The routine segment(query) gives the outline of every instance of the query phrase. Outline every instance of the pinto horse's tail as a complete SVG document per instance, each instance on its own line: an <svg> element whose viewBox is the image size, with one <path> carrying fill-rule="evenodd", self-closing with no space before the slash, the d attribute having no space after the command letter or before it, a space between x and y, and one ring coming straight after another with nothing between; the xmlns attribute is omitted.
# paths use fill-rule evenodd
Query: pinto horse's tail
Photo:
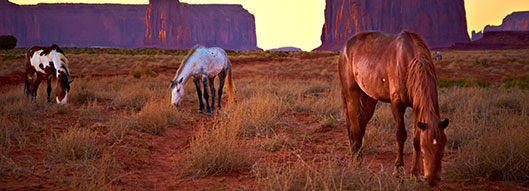
<svg viewBox="0 0 529 191"><path fill-rule="evenodd" d="M230 104L234 102L234 87L232 77L232 72L231 63L228 58L228 66L229 64L227 76L228 94L228 104Z"/></svg>
<svg viewBox="0 0 529 191"><path fill-rule="evenodd" d="M25 54L26 67L25 78L25 84L24 91L27 96L30 96L30 90L28 78L28 73L27 68L29 64L29 58L27 54Z"/></svg>

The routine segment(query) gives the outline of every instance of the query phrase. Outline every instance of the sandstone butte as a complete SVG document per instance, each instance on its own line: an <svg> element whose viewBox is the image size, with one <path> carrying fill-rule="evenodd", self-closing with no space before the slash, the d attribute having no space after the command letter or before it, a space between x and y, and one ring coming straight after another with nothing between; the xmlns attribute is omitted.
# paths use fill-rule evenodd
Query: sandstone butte
<svg viewBox="0 0 529 191"><path fill-rule="evenodd" d="M322 31L321 39L322 45L315 50L340 50L345 42L354 35L361 32L370 31L380 31L395 34L405 30L411 31L420 34L427 42L431 48L451 46L457 42L469 42L469 37L467 31L467 27L466 14L464 4L464 0L326 0L325 17L325 22Z"/></svg>
<svg viewBox="0 0 529 191"><path fill-rule="evenodd" d="M196 44L200 44L208 46L219 46L226 49L247 50L259 50L256 44L255 21L254 16L239 5L193 5L182 3L176 0L151 0L149 5L97 4L53 4L19 5L11 3L6 0L0 0L0 35L10 34L17 37L19 47L27 47L37 45L48 45L54 43L62 46L83 47L108 47L131 48L149 47L168 48L189 48Z"/></svg>
<svg viewBox="0 0 529 191"><path fill-rule="evenodd" d="M512 12L514 13L508 15L503 19L502 24L497 26L491 25L487 25L483 30L483 32L498 31L529 31L529 11L526 11L522 12ZM480 39L484 36L483 35L482 31L478 32L472 31L472 40L476 40Z"/></svg>

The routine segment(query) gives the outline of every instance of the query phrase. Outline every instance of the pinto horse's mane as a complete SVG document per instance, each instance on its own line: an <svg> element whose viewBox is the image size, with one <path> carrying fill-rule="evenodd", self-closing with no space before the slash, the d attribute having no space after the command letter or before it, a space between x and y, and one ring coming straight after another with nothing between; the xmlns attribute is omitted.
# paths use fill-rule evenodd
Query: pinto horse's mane
<svg viewBox="0 0 529 191"><path fill-rule="evenodd" d="M437 87L437 76L435 70L435 66L429 49L424 40L416 34L412 33L407 33L413 41L415 49L415 55L409 66L407 82L408 86L408 91L412 97L413 101L413 107L416 113L417 121L425 123L428 122L440 123L438 98ZM429 127L435 127L433 128L426 128L428 142L427 140L425 144L427 152L433 152L433 139L443 134L442 129L438 124L433 126L431 123Z"/></svg>
<svg viewBox="0 0 529 191"><path fill-rule="evenodd" d="M184 58L180 65L175 77L175 78L179 76L183 70L183 68L188 61L191 57L196 51L199 47L202 47L199 45L195 45Z"/></svg>

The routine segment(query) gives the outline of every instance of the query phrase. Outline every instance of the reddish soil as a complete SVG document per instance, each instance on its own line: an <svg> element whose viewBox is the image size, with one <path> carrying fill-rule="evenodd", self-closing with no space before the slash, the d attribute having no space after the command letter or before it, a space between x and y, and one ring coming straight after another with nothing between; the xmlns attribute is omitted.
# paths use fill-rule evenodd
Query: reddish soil
<svg viewBox="0 0 529 191"><path fill-rule="evenodd" d="M186 165L186 152L193 134L203 124L208 126L215 122L215 117L208 118L189 108L196 102L183 102L180 111L186 113L191 113L190 117L185 119L180 126L169 127L167 131L161 136L141 132L133 131L123 140L118 142L106 141L102 143L106 145L104 153L110 153L115 158L118 165L114 175L113 184L117 189L128 190L258 190L256 179L252 171L234 172L226 174L198 177L183 167ZM70 118L77 118L75 113L50 116L50 113L42 118L45 127L38 127L32 124L25 131L27 139L24 148L15 147L9 149L7 154L21 167L14 172L0 173L0 190L67 190L66 183L81 169L69 162L55 161L47 157L49 149L44 147L47 140L42 137L51 137L71 126L76 126L98 129L98 121L78 120L78 124ZM270 160L281 162L296 162L300 157L307 161L321 161L327 153L333 153L343 161L351 160L348 140L344 124L338 124L334 127L323 127L319 121L310 113L298 113L290 111L285 114L285 124L278 128L279 134L286 135L290 139L297 149L293 151L287 148L282 148L274 152L268 152L260 149L254 154L259 162ZM458 182L443 182L437 190L529 190L529 185L521 185L515 183L476 179ZM381 165L391 170L395 159L394 149L383 149L392 151L364 155L364 164L371 164L373 169L378 169ZM256 59L236 58L231 60L235 70L245 65L262 64L288 61L288 58L260 58ZM0 77L3 86L23 82L23 73L13 72L7 76ZM166 65L153 68L155 72L165 75L173 75L177 68L173 66ZM281 78L294 79L311 79L310 75L301 77L293 74L286 76L276 76ZM325 56L317 55L309 55L306 59L324 58L335 59L334 53ZM407 172L411 164L411 153L406 153L405 158L405 171ZM440 76L457 77L457 75L441 69ZM99 75L94 70L94 74L86 75L95 78L106 77L109 75ZM335 65L329 65L328 69L332 72L336 71ZM108 110L107 117L120 111ZM117 71L114 75L125 75L128 73ZM385 147L393 148L396 143L392 142ZM394 135L388 134L387 139L394 139ZM246 77L239 74L235 79ZM273 71L270 75L276 77ZM57 120L63 123L57 124Z"/></svg>

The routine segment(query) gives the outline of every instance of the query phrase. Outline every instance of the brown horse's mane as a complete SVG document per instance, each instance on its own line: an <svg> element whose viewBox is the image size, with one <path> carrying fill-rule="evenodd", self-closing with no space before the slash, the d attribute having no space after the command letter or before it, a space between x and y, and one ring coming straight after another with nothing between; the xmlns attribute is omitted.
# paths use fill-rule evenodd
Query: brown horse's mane
<svg viewBox="0 0 529 191"><path fill-rule="evenodd" d="M200 46L201 45L195 45L184 58L180 65L175 77L176 78L181 73L184 66L188 61L190 58L196 51Z"/></svg>
<svg viewBox="0 0 529 191"><path fill-rule="evenodd" d="M429 49L424 40L418 35L413 33L405 32L413 40L415 49L415 55L408 67L408 78L407 76L408 91L413 100L413 108L417 118L417 122L427 123L439 123L440 121L437 88L437 76L435 70L435 66ZM435 125L429 124L429 128L426 129L427 141L425 144L428 152L433 152L433 139L442 135L442 130L438 124ZM443 141L441 139L436 141Z"/></svg>

